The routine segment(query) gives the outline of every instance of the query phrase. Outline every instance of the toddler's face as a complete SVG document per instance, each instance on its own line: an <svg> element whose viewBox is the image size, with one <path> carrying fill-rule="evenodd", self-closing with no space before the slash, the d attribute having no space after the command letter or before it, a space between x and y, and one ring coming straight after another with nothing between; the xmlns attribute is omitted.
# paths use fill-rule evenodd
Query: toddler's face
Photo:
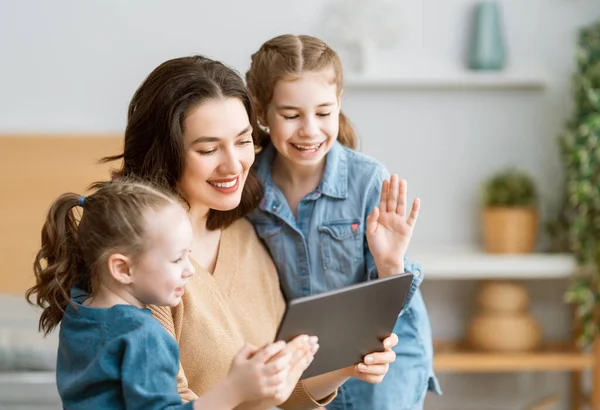
<svg viewBox="0 0 600 410"><path fill-rule="evenodd" d="M166 306L175 306L180 302L186 285L195 272L189 258L193 237L191 224L185 211L180 205L172 205L158 211L149 210L146 214L148 243L144 252L132 268L134 278L133 289L133 296L144 304L152 304Z"/></svg>

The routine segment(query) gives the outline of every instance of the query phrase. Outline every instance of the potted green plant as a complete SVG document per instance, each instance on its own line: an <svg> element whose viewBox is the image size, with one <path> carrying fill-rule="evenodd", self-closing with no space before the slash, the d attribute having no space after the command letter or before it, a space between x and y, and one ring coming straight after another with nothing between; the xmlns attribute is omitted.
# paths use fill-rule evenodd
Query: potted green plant
<svg viewBox="0 0 600 410"><path fill-rule="evenodd" d="M600 305L600 216L600 21L580 30L576 58L576 71L573 77L573 86L574 108L572 114L559 138L559 142L565 174L565 190L563 206L559 216L550 227L556 243L566 243L566 249L576 256L579 268L566 294L567 301L574 304L580 333L579 343L584 346L595 339L598 333Z"/></svg>
<svg viewBox="0 0 600 410"><path fill-rule="evenodd" d="M527 173L516 169L508 169L494 175L484 182L482 191L483 207L482 219L484 243L486 251L492 253L531 253L535 245L538 221L537 193L534 181Z"/></svg>

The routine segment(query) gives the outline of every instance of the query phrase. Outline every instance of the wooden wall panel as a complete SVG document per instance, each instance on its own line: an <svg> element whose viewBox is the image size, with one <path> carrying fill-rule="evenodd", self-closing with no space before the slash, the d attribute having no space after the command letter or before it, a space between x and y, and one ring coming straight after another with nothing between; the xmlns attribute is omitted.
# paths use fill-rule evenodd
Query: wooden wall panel
<svg viewBox="0 0 600 410"><path fill-rule="evenodd" d="M22 294L33 282L33 259L40 246L40 231L50 204L59 194L70 191L85 194L85 189L91 182L108 179L108 169L118 167L119 163L109 164L99 164L98 160L105 156L120 153L122 148L122 134L110 135L0 135L0 293Z"/></svg>

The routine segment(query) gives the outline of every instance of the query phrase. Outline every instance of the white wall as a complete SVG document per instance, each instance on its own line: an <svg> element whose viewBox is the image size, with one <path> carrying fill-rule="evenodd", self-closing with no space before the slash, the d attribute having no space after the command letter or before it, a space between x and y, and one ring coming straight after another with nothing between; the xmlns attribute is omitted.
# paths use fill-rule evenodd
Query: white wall
<svg viewBox="0 0 600 410"><path fill-rule="evenodd" d="M478 199L480 181L499 168L510 164L524 167L537 178L546 212L555 205L560 193L560 168L555 139L570 106L569 76L572 71L576 29L600 17L600 0L502 0L511 67L541 67L548 77L547 90L395 91L345 91L344 108L361 133L363 150L385 162L389 169L409 179L410 196L420 195L423 207L413 246L447 245L479 242ZM120 131L124 128L126 107L136 87L155 66L169 58L200 52L246 71L251 53L266 39L285 32L320 35L326 31L319 20L326 1L308 0L293 2L273 0L234 1L82 0L0 0L0 132ZM381 70L423 68L440 70L459 66L464 55L470 0L398 1L403 11L398 23L400 38L394 47L381 52L377 60ZM436 337L459 337L470 312L471 283L431 282L423 285ZM559 299L565 282L529 283L535 298L534 310L545 326L546 335L566 336L568 319ZM509 376L469 377L445 377L447 390L458 391L462 389L484 392L492 385L500 388L511 384ZM551 389L567 380L558 376L549 376L538 383ZM431 408L443 408L443 402L434 401Z"/></svg>
<svg viewBox="0 0 600 410"><path fill-rule="evenodd" d="M5 131L119 131L124 128L127 103L135 90L149 72L166 59L197 53L212 56L244 71L249 64L251 54L266 39L283 32L301 32L310 30L319 13L320 1L310 0L289 4L273 0L258 0L250 2L226 0L222 1L98 0L81 1L75 0L44 1L40 0L1 0L0 5L0 53L3 74L0 79L0 130Z"/></svg>
<svg viewBox="0 0 600 410"><path fill-rule="evenodd" d="M154 67L168 58L195 53L201 53L220 59L244 72L248 68L250 54L266 39L284 32L320 34L327 30L321 25L321 13L327 2L312 0L289 2L270 0L209 2L176 0L168 3L156 0L57 0L50 2L38 0L0 0L0 132L120 131L124 128L127 103L137 86ZM503 0L503 5L510 64L514 67L527 66L541 67L547 73L550 87L545 92L525 91L421 92L417 91L372 92L346 90L344 107L360 131L364 150L385 162L391 170L410 180L411 194L423 197L423 209L415 240L417 244L444 244L450 242L477 242L477 197L480 180L503 165L518 165L530 170L538 180L542 194L552 204L557 196L558 166L555 138L570 101L568 82L572 66L575 29L600 15L599 0ZM467 26L472 0L458 0L409 2L399 1L402 13L398 23L399 39L394 47L382 51L377 62L383 71L415 66L441 71L461 64L465 49Z"/></svg>

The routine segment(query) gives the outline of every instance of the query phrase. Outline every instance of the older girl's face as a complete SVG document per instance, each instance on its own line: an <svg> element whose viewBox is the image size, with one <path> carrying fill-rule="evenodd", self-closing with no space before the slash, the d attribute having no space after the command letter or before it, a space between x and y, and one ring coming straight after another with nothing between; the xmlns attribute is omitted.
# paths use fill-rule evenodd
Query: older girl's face
<svg viewBox="0 0 600 410"><path fill-rule="evenodd" d="M271 141L282 159L294 168L311 167L324 163L325 157L337 139L339 131L340 100L334 79L335 75L333 68L321 71L304 73L298 78L291 80L280 79L275 85L272 98L266 111L266 122L270 129Z"/></svg>
<svg viewBox="0 0 600 410"><path fill-rule="evenodd" d="M252 130L247 112L242 101L236 98L225 98L206 101L191 111L184 121L184 134L185 166L179 187L192 208L206 208L206 213L210 209L225 211L234 209L239 205L244 185L255 157Z"/></svg>

